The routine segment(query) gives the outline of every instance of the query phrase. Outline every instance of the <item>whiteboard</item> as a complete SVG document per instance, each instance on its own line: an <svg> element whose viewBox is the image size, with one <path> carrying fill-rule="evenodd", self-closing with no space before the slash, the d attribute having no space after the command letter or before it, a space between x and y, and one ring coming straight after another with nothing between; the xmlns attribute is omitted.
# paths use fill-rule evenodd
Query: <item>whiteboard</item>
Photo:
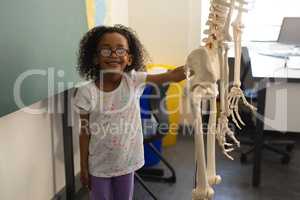
<svg viewBox="0 0 300 200"><path fill-rule="evenodd" d="M88 29L86 14L85 1L79 0L53 0L49 1L31 0L22 1L18 0L1 1L0 12L0 106L0 117L13 112L27 106L72 87L80 79L76 70L78 48L80 39Z"/></svg>

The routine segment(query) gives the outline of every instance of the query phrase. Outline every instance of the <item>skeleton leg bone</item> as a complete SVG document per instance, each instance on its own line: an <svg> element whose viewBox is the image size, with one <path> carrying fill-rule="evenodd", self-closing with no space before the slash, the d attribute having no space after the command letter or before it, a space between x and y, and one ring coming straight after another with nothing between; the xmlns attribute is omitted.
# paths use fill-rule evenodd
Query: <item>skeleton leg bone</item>
<svg viewBox="0 0 300 200"><path fill-rule="evenodd" d="M211 199L214 194L214 190L209 186L207 177L206 166L203 135L202 123L201 108L201 98L199 99L192 98L190 102L194 112L194 116L196 120L195 133L194 138L195 136L195 157L197 169L196 178L196 188L193 190L192 195L192 199L195 200L207 200Z"/></svg>
<svg viewBox="0 0 300 200"><path fill-rule="evenodd" d="M210 107L209 121L207 135L207 169L208 181L210 185L212 185L219 184L221 181L221 177L216 175L216 169L215 148L215 144L216 124L217 111L216 104L216 97L213 97L209 99Z"/></svg>

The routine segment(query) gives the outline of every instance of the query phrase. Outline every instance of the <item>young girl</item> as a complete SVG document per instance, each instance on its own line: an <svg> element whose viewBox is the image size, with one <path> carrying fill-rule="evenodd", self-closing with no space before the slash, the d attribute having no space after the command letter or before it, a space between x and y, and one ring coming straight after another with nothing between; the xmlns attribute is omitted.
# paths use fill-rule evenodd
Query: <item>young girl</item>
<svg viewBox="0 0 300 200"><path fill-rule="evenodd" d="M183 67L179 67L172 71L166 73L155 75L148 75L144 72L139 71L144 67L145 55L144 48L134 33L130 28L120 25L110 27L103 26L96 27L87 32L80 43L79 57L78 62L79 64L78 69L81 76L91 82L79 88L74 100L74 105L80 112L81 125L80 134L80 146L81 180L82 184L91 190L91 200L131 200L133 195L134 181L134 172L144 165L143 138L142 128L140 116L139 99L143 89L142 85L147 82L151 82L155 84L161 84L165 82L176 82L185 79Z"/></svg>

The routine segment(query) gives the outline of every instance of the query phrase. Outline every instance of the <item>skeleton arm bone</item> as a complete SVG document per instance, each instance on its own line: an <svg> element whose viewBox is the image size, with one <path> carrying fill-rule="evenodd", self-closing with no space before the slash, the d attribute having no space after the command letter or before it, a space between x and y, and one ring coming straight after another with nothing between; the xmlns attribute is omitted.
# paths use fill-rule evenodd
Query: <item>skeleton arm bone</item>
<svg viewBox="0 0 300 200"><path fill-rule="evenodd" d="M219 145L221 148L224 155L230 159L233 160L233 159L228 153L234 150L234 148L232 148L232 144L226 142L226 136L229 136L234 142L238 147L240 145L239 141L235 138L234 134L230 129L228 126L228 118L227 120L228 114L228 103L226 97L227 99L228 91L228 59L227 55L228 51L228 47L227 44L220 44L219 50L220 70L220 76L221 74L220 83L220 106L221 112L218 121L216 138L218 141Z"/></svg>
<svg viewBox="0 0 300 200"><path fill-rule="evenodd" d="M230 24L231 19L234 6L235 0L230 0L229 10L226 20L224 28L224 36L225 40L230 41L232 41L232 38L229 32Z"/></svg>
<svg viewBox="0 0 300 200"><path fill-rule="evenodd" d="M228 94L229 93L228 91L229 87L228 89L229 83L229 69L228 58L228 54L229 48L227 43L224 43L224 51L225 51L223 59L224 66L223 71L224 69L224 73L223 76L224 74L223 80L224 78L224 88L225 86L224 93L225 96L224 101L225 101L224 103L224 107L225 107L224 111L227 116L229 116L229 104L227 100Z"/></svg>
<svg viewBox="0 0 300 200"><path fill-rule="evenodd" d="M222 149L222 151L227 157L231 159L231 158L226 152L226 146L232 146L232 145L227 143L226 140L226 131L228 131L223 128L224 127L229 125L223 123L228 123L228 119L227 121L223 119L225 116L226 120L227 118L225 103L227 102L226 99L226 95L227 95L225 90L226 86L226 81L225 58L224 60L225 53L223 56L224 51L224 48L222 44L221 43L218 50L218 54L220 63L220 109L221 113L219 118L218 121L216 139L217 139L219 144Z"/></svg>
<svg viewBox="0 0 300 200"><path fill-rule="evenodd" d="M238 110L238 103L240 99L242 99L244 104L248 107L253 111L255 110L255 107L248 103L244 95L242 90L240 88L241 83L240 82L240 72L241 50L241 38L242 30L243 26L241 22L242 18L243 7L244 3L240 0L238 1L240 2L237 16L235 20L232 24L233 28L234 44L235 53L234 74L234 82L229 94L228 97L229 108L230 114L234 122L238 128L240 128L239 123L243 125L244 125L244 123L241 119Z"/></svg>
<svg viewBox="0 0 300 200"><path fill-rule="evenodd" d="M239 19L237 20L232 24L233 28L234 46L235 55L234 72L234 81L233 85L237 87L240 87L241 83L240 82L240 71L241 53L241 39L242 29L243 27L240 21L241 15L241 13L239 13L237 18Z"/></svg>

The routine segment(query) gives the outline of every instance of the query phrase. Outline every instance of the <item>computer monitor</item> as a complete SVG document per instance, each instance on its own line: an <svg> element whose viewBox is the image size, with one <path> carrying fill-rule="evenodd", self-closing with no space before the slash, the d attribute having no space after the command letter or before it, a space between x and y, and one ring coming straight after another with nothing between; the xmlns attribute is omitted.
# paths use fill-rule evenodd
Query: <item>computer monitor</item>
<svg viewBox="0 0 300 200"><path fill-rule="evenodd" d="M285 44L288 44L300 46L300 17L285 17L283 19L280 31L277 42Z"/></svg>

